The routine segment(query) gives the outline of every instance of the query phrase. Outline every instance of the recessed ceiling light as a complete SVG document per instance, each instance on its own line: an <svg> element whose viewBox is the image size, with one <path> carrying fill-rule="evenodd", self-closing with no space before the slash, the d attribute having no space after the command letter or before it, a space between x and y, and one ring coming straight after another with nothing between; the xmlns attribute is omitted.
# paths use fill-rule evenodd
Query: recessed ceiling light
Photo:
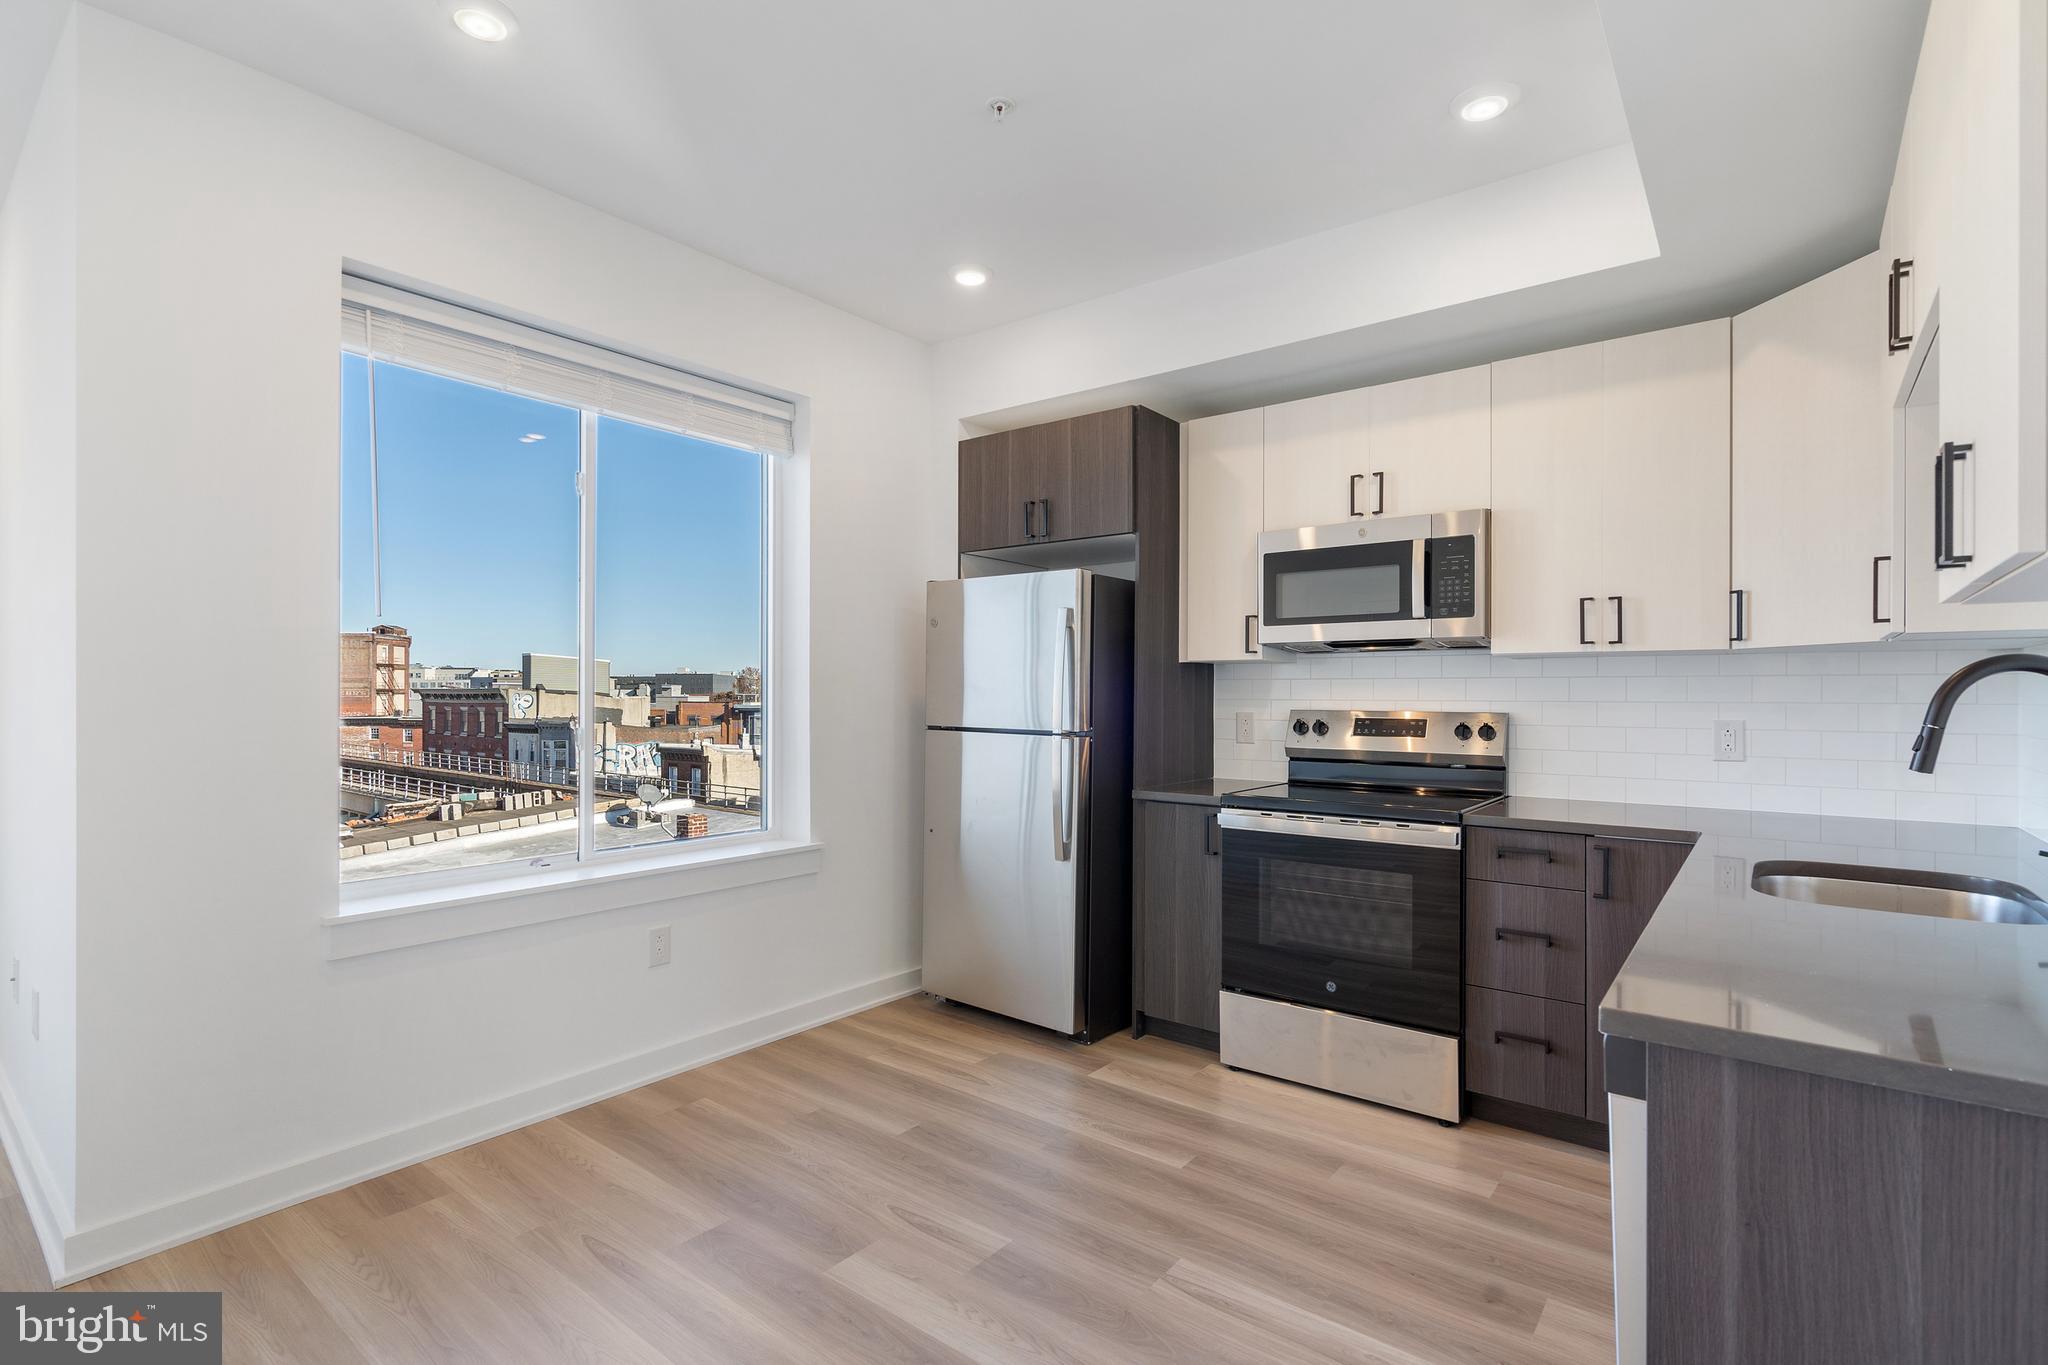
<svg viewBox="0 0 2048 1365"><path fill-rule="evenodd" d="M463 0L452 11L453 23L466 35L483 42L501 42L510 37L517 30L517 21L509 9L493 0Z"/></svg>
<svg viewBox="0 0 2048 1365"><path fill-rule="evenodd" d="M977 267L967 266L956 270L954 277L956 283L964 287L973 288L981 287L987 282L988 276L986 271Z"/></svg>
<svg viewBox="0 0 2048 1365"><path fill-rule="evenodd" d="M1518 87L1511 85L1477 86L1460 94L1454 104L1459 117L1465 121L1477 123L1491 121L1506 112L1516 101L1520 93Z"/></svg>

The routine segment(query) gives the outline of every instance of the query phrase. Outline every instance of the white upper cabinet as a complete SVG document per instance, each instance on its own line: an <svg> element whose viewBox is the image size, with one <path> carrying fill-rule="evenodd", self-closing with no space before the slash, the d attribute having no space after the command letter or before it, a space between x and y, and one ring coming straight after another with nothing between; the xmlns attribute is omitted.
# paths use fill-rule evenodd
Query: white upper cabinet
<svg viewBox="0 0 2048 1365"><path fill-rule="evenodd" d="M1262 530L1286 530L1337 523L1355 515L1371 514L1375 506L1369 447L1369 390L1361 389L1309 398L1265 408L1264 516Z"/></svg>
<svg viewBox="0 0 2048 1365"><path fill-rule="evenodd" d="M1894 608L1893 433L1889 418L1900 367L1885 347L1891 257L1880 250L1737 316L1732 321L1731 583L1740 600L1738 649L1872 641L1902 630Z"/></svg>
<svg viewBox="0 0 2048 1365"><path fill-rule="evenodd" d="M1606 637L1599 633L1602 584L1600 547L1601 511L1598 482L1603 451L1603 346L1597 343L1498 362L1491 367L1493 421L1490 626L1493 650L1499 653L1562 653L1591 648Z"/></svg>
<svg viewBox="0 0 2048 1365"><path fill-rule="evenodd" d="M1289 530L1359 518L1415 515L1485 507L1489 501L1490 431L1490 367L1480 366L1277 405L1266 410L1265 530Z"/></svg>
<svg viewBox="0 0 2048 1365"><path fill-rule="evenodd" d="M1729 562L1730 378L1729 321L1717 320L1602 343L1605 374L1605 446L1601 471L1603 594L1623 600L1610 606L1610 644L1633 651L1725 649L1730 639Z"/></svg>
<svg viewBox="0 0 2048 1365"><path fill-rule="evenodd" d="M1924 345L1939 331L1942 355L1936 451L1925 460L1930 475L1953 489L1933 551L1943 562L1936 572L1936 594L1944 600L2048 601L2048 368L2048 0L1934 0L1929 12L1884 237L1895 254L1912 259L1911 329Z"/></svg>
<svg viewBox="0 0 2048 1365"><path fill-rule="evenodd" d="M1694 650L1726 647L1729 634L1728 566L1729 386L1728 322L1714 321L1502 362L1493 366L1493 524L1492 639L1496 653L1543 653L1600 650Z"/></svg>
<svg viewBox="0 0 2048 1365"><path fill-rule="evenodd" d="M1256 632L1259 591L1256 543L1263 520L1264 411L1254 409L1186 422L1182 427L1183 442L1182 610L1180 658L1184 662L1233 662L1262 657Z"/></svg>

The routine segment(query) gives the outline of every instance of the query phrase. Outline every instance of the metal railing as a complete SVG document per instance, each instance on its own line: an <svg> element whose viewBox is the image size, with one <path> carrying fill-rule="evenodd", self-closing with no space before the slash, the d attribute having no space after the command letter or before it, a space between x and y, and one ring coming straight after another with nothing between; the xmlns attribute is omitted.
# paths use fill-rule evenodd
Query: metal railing
<svg viewBox="0 0 2048 1365"><path fill-rule="evenodd" d="M373 745L343 743L340 747L342 757L442 772L461 773L573 789L577 786L577 772L573 766L535 764L495 757L434 750L412 753L389 753ZM762 810L759 787L705 782L672 782L666 778L601 772L593 777L594 790L604 795L635 795L642 784L652 783L661 787L667 798L689 796L706 805L755 812ZM424 786L451 794L478 790L477 785L449 783L424 776L417 780ZM394 791L411 790L401 785L388 788ZM344 773L362 771L344 766ZM396 781L402 775L385 773Z"/></svg>

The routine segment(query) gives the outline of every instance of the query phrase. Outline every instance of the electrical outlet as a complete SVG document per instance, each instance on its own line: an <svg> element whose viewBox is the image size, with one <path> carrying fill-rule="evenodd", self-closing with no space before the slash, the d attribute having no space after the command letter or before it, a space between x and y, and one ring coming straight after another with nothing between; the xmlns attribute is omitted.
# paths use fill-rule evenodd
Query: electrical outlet
<svg viewBox="0 0 2048 1365"><path fill-rule="evenodd" d="M40 1040L40 991L31 991L30 1001L31 1005L31 1018L30 1022L32 1038Z"/></svg>
<svg viewBox="0 0 2048 1365"><path fill-rule="evenodd" d="M1736 856L1720 855L1715 857L1714 866L1717 892L1728 894L1740 894L1743 888L1744 859Z"/></svg>
<svg viewBox="0 0 2048 1365"><path fill-rule="evenodd" d="M1254 716L1252 712L1239 711L1235 713L1235 741L1240 744L1250 744L1254 742Z"/></svg>
<svg viewBox="0 0 2048 1365"><path fill-rule="evenodd" d="M649 967L656 967L669 964L671 960L671 928L665 925L651 928L649 932Z"/></svg>
<svg viewBox="0 0 2048 1365"><path fill-rule="evenodd" d="M1716 761L1730 762L1744 760L1746 756L1746 726L1744 720L1719 721L1715 727L1714 757Z"/></svg>

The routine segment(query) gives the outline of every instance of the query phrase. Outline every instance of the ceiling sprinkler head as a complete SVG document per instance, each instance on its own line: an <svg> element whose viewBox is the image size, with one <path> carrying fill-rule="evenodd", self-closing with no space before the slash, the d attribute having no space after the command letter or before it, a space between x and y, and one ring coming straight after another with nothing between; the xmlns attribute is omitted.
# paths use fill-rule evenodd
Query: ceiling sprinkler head
<svg viewBox="0 0 2048 1365"><path fill-rule="evenodd" d="M1004 121L1005 116L1014 108L1014 101L998 97L989 100L987 106L993 117L993 121L999 124Z"/></svg>

